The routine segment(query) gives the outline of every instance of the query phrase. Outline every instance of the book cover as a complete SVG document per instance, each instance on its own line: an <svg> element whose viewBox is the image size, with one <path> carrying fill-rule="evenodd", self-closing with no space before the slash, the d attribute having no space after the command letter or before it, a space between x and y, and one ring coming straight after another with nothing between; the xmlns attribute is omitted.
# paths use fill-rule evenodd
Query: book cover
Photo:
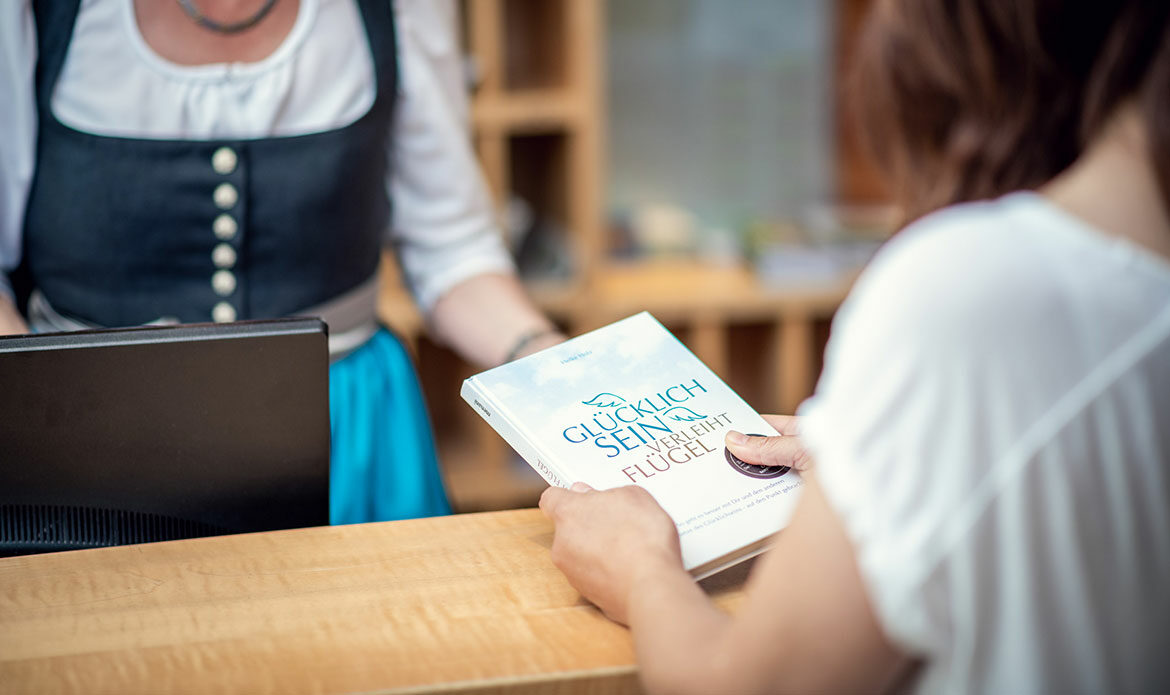
<svg viewBox="0 0 1170 695"><path fill-rule="evenodd" d="M518 360L467 378L461 396L550 484L566 487L579 480L601 490L634 483L647 489L676 523L685 567L698 579L764 551L772 535L788 521L803 483L798 474L785 468L756 466L741 462L724 447L724 435L732 429L751 434L773 435L777 432L650 314L643 312Z"/></svg>

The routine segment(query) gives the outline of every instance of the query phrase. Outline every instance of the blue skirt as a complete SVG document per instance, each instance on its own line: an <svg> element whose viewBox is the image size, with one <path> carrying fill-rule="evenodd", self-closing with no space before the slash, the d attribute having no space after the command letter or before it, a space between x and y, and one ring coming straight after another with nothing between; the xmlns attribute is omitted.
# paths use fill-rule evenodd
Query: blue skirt
<svg viewBox="0 0 1170 695"><path fill-rule="evenodd" d="M451 509L439 470L432 430L422 393L409 355L399 340L383 328L358 349L330 366L330 405L332 442L330 479L330 518L333 525L424 517L451 514Z"/></svg>

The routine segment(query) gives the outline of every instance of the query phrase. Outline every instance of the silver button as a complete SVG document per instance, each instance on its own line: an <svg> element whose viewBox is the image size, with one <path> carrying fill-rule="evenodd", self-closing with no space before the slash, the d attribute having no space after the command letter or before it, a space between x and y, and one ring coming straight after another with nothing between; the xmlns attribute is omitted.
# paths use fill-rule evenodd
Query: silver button
<svg viewBox="0 0 1170 695"><path fill-rule="evenodd" d="M218 268L230 268L234 266L237 259L237 255L235 249L227 243L220 243L215 246L212 252L212 260L214 265Z"/></svg>
<svg viewBox="0 0 1170 695"><path fill-rule="evenodd" d="M213 200L217 207L224 210L232 208L238 201L239 195L237 190L232 184L224 182L218 185L213 192Z"/></svg>
<svg viewBox="0 0 1170 695"><path fill-rule="evenodd" d="M211 161L214 171L219 174L226 175L231 173L236 169L238 162L238 157L236 152L230 147L219 147L213 154Z"/></svg>
<svg viewBox="0 0 1170 695"><path fill-rule="evenodd" d="M218 270L212 275L211 282L214 291L221 296L227 296L234 292L236 285L236 277L231 271L225 270Z"/></svg>
<svg viewBox="0 0 1170 695"><path fill-rule="evenodd" d="M235 237L238 230L238 225L235 218L225 213L216 217L213 223L213 231L216 237L221 240L229 240Z"/></svg>
<svg viewBox="0 0 1170 695"><path fill-rule="evenodd" d="M236 310L229 302L219 302L213 307L212 314L212 319L218 323L225 323L235 321L237 314Z"/></svg>

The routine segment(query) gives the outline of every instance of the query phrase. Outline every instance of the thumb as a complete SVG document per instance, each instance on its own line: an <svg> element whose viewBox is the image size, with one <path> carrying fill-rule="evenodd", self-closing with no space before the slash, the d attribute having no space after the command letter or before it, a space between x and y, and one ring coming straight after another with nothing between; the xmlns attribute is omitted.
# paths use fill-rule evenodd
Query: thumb
<svg viewBox="0 0 1170 695"><path fill-rule="evenodd" d="M806 470L812 462L800 439L795 436L751 436L732 431L727 434L725 441L726 446L735 456L748 463L767 466L787 466L797 470Z"/></svg>
<svg viewBox="0 0 1170 695"><path fill-rule="evenodd" d="M555 521L555 516L559 507L563 502L565 497L571 494L568 490L555 486L550 486L543 491L539 500L538 506L547 518Z"/></svg>

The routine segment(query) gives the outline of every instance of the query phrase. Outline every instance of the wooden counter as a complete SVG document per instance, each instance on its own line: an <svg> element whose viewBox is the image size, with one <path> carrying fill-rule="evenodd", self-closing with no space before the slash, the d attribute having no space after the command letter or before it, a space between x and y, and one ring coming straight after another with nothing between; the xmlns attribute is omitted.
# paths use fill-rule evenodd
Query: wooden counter
<svg viewBox="0 0 1170 695"><path fill-rule="evenodd" d="M607 620L572 589L548 559L552 527L537 510L528 509L408 521L285 531L0 559L0 692L430 693L618 693L639 691L628 631ZM738 602L746 565L703 582L722 607L732 609Z"/></svg>

